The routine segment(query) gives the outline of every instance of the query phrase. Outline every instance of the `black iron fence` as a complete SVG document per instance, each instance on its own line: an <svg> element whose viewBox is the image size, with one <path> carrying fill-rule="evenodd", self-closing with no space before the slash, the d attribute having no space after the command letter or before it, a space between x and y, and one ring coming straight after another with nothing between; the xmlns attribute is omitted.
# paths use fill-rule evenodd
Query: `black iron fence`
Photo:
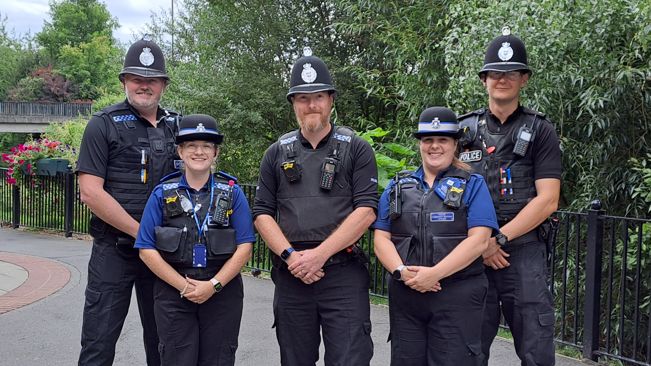
<svg viewBox="0 0 651 366"><path fill-rule="evenodd" d="M550 284L556 308L556 343L575 348L586 358L594 360L608 358L629 365L651 365L651 220L609 216L595 204L585 213L558 211L559 229L550 267ZM16 228L21 226L62 231L68 237L75 233L87 233L90 211L80 202L76 176L70 173L61 173L53 177L40 177L22 182L19 187L6 184L3 173L0 182L0 221ZM380 296L387 296L385 272L373 254L372 235L369 231L359 242L370 259L371 293ZM247 265L254 271L270 271L272 258L264 243L259 238L255 244L252 258ZM242 188L251 204L255 193L255 186L243 184Z"/></svg>
<svg viewBox="0 0 651 366"><path fill-rule="evenodd" d="M0 102L0 115L36 116L68 116L75 117L79 115L90 115L91 113L92 103L64 103L60 102L46 103L24 102Z"/></svg>

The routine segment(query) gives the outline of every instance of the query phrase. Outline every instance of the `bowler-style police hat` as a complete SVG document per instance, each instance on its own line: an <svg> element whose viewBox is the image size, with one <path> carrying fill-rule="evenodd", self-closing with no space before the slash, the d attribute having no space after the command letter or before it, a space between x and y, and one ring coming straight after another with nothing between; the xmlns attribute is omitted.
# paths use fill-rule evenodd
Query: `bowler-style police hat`
<svg viewBox="0 0 651 366"><path fill-rule="evenodd" d="M313 56L310 47L304 48L304 56L297 60L297 62L293 65L291 75L289 92L287 94L287 98L290 103L292 102L291 98L294 94L301 93L315 93L325 91L332 93L336 93L336 89L333 85L330 73L325 63L320 58Z"/></svg>
<svg viewBox="0 0 651 366"><path fill-rule="evenodd" d="M512 35L508 27L502 28L502 35L497 37L490 42L487 48L482 69L479 72L480 77L485 73L489 71L507 72L510 71L523 71L531 74L531 70L528 66L526 49L524 43L517 37Z"/></svg>
<svg viewBox="0 0 651 366"><path fill-rule="evenodd" d="M123 80L125 74L132 74L147 78L162 78L169 80L166 70L165 61L162 51L158 45L151 41L146 34L142 39L131 45L126 54L123 68L119 75L120 82Z"/></svg>
<svg viewBox="0 0 651 366"><path fill-rule="evenodd" d="M176 144L188 141L195 141L199 140L212 142L219 145L223 141L224 135L220 133L215 119L210 116L202 114L191 114L183 117L179 123L179 132L176 138Z"/></svg>
<svg viewBox="0 0 651 366"><path fill-rule="evenodd" d="M454 112L447 108L443 107L429 107L420 114L417 131L412 134L419 139L426 136L448 136L457 139L461 136L462 130L460 130L456 115Z"/></svg>

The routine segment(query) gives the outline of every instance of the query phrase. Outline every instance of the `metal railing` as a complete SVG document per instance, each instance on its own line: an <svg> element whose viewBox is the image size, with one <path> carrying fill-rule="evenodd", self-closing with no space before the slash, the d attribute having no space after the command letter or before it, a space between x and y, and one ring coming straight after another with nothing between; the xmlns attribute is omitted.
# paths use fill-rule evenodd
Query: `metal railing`
<svg viewBox="0 0 651 366"><path fill-rule="evenodd" d="M609 358L627 365L651 365L651 220L609 216L596 205L585 213L558 211L559 229L550 267L550 284L556 310L556 343L578 349L587 358L594 360ZM67 236L77 233L87 233L90 211L80 202L76 177L70 173L61 173L54 177L42 177L22 183L20 187L8 185L0 170L0 222L11 223L13 227L24 226L62 231ZM370 259L371 293L380 296L387 296L385 271L373 254L372 233L368 231L359 242ZM265 244L259 238L254 245L253 255L247 266L254 271L269 271L271 267L271 255ZM241 184L242 189L251 205L255 194L255 185Z"/></svg>
<svg viewBox="0 0 651 366"><path fill-rule="evenodd" d="M66 116L75 117L79 115L91 115L92 103L64 103L60 102L46 103L22 102L0 102L0 115L31 116Z"/></svg>

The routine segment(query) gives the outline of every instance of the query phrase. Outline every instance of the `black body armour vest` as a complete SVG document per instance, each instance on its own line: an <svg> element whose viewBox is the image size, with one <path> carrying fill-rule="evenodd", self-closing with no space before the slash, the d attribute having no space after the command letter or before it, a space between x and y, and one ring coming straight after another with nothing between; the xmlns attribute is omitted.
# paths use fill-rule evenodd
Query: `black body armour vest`
<svg viewBox="0 0 651 366"><path fill-rule="evenodd" d="M433 187L426 192L418 181L413 178L402 178L394 187L399 184L402 203L401 215L391 221L391 239L405 265L434 266L444 258L468 236L467 215L467 206L462 200L459 208L454 208L446 204L436 193ZM465 278L483 273L484 269L481 259L477 258L470 265L446 278L445 280ZM453 177L464 179L467 183L470 176L468 172L452 167L440 178Z"/></svg>
<svg viewBox="0 0 651 366"><path fill-rule="evenodd" d="M316 149L306 148L300 143L298 130L282 135L279 141L279 148L282 152L275 163L277 174L279 178L277 194L277 221L284 234L290 243L313 242L319 243L326 239L343 221L353 211L352 178L352 163L348 149L354 133L350 128L333 126L334 131L331 135L325 147ZM326 157L337 161L334 182L330 190L321 189L321 171ZM300 166L301 174L299 180L292 182L286 177L282 165L289 161L293 161Z"/></svg>
<svg viewBox="0 0 651 366"><path fill-rule="evenodd" d="M189 199L196 206L200 203L201 207L197 212L200 225L207 212L212 213L218 196L222 194L231 196L230 209L233 208L231 187L228 186L228 181L215 177L212 207L209 207L210 195L209 190L195 195L195 200L189 196L185 189L179 188L180 174L173 177L163 182L163 221L161 226L155 228L156 240L156 246L163 259L180 273L185 274L195 279L204 280L211 278L232 255L236 251L235 236L235 231L230 224L227 226L213 225L209 217L204 234L200 238L195 220L192 215L183 211L180 202L182 197ZM206 245L207 267L193 267L193 246L199 243Z"/></svg>
<svg viewBox="0 0 651 366"><path fill-rule="evenodd" d="M490 192L497 216L498 223L502 225L514 218L537 193L535 188L532 155L532 143L529 144L526 154L522 156L516 155L513 151L520 127L525 126L533 130L533 139L539 123L545 121L544 114L522 107L520 117L500 132L491 132L487 126L486 121L488 110L481 109L459 117L460 126L464 131L464 136L460 139L460 143L465 151L460 154L460 160L472 166L474 172L482 175L485 179Z"/></svg>
<svg viewBox="0 0 651 366"><path fill-rule="evenodd" d="M178 158L173 137L177 131L176 118L178 114L165 111L167 115L159 123L159 127L154 127L140 120L128 106L125 102L107 108L95 114L105 120L108 129L114 129L117 133L119 143L115 152L111 152L115 157L108 160L104 188L126 211L129 215L139 222L147 200L154 188L163 177L175 171L174 160ZM93 215L91 219L90 232L94 237L104 234L108 231L121 237L127 237L128 241L132 242L133 238L114 229L97 217ZM143 167L146 171L146 178L143 184Z"/></svg>

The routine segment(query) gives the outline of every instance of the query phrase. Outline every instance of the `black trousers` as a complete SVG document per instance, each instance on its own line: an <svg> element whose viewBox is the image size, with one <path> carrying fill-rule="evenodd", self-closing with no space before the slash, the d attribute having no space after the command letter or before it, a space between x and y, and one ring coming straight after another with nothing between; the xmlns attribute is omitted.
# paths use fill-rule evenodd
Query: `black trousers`
<svg viewBox="0 0 651 366"><path fill-rule="evenodd" d="M389 279L389 298L391 357L391 366L476 366L481 364L481 325L488 284L486 277L482 274L442 284L442 291L421 293L411 289L402 282Z"/></svg>
<svg viewBox="0 0 651 366"><path fill-rule="evenodd" d="M548 287L545 244L540 242L532 242L508 248L510 256L506 259L511 263L509 267L498 270L487 268L486 272L489 280L489 287L482 331L482 352L485 357L484 366L488 363L490 347L497 333L501 314L503 314L510 329L514 340L514 345L522 366L547 366L555 364L555 353L553 337L555 316L552 297Z"/></svg>
<svg viewBox="0 0 651 366"><path fill-rule="evenodd" d="M142 322L147 365L154 366L160 365L158 350L158 339L153 312L153 283L155 277L138 256L138 250L125 246L116 246L115 241L110 242L96 238L93 242L92 251L88 266L88 281L86 289L81 339L82 348L79 359L79 365L91 365L95 366L112 365L115 354L115 347L123 326L130 304L132 291L135 284L136 294L140 316Z"/></svg>
<svg viewBox="0 0 651 366"><path fill-rule="evenodd" d="M287 366L302 366L315 365L319 358L320 332L322 332L325 349L324 361L326 366L360 366L369 365L373 352L373 343L370 335L371 329L369 295L370 276L366 267L355 259L342 263L334 264L324 268L325 276L315 283L308 285L293 276L287 269L286 265L274 266L272 276L275 285L274 304L275 327L281 355L281 364Z"/></svg>
<svg viewBox="0 0 651 366"><path fill-rule="evenodd" d="M220 292L215 294L207 301L202 304L197 304L180 297L178 290L159 279L154 286L155 296L155 314L160 340L159 348L162 362L161 366L206 366L210 365L219 366L233 366L235 362L235 355L238 345L238 339L243 308L243 284L241 276L237 275Z"/></svg>

